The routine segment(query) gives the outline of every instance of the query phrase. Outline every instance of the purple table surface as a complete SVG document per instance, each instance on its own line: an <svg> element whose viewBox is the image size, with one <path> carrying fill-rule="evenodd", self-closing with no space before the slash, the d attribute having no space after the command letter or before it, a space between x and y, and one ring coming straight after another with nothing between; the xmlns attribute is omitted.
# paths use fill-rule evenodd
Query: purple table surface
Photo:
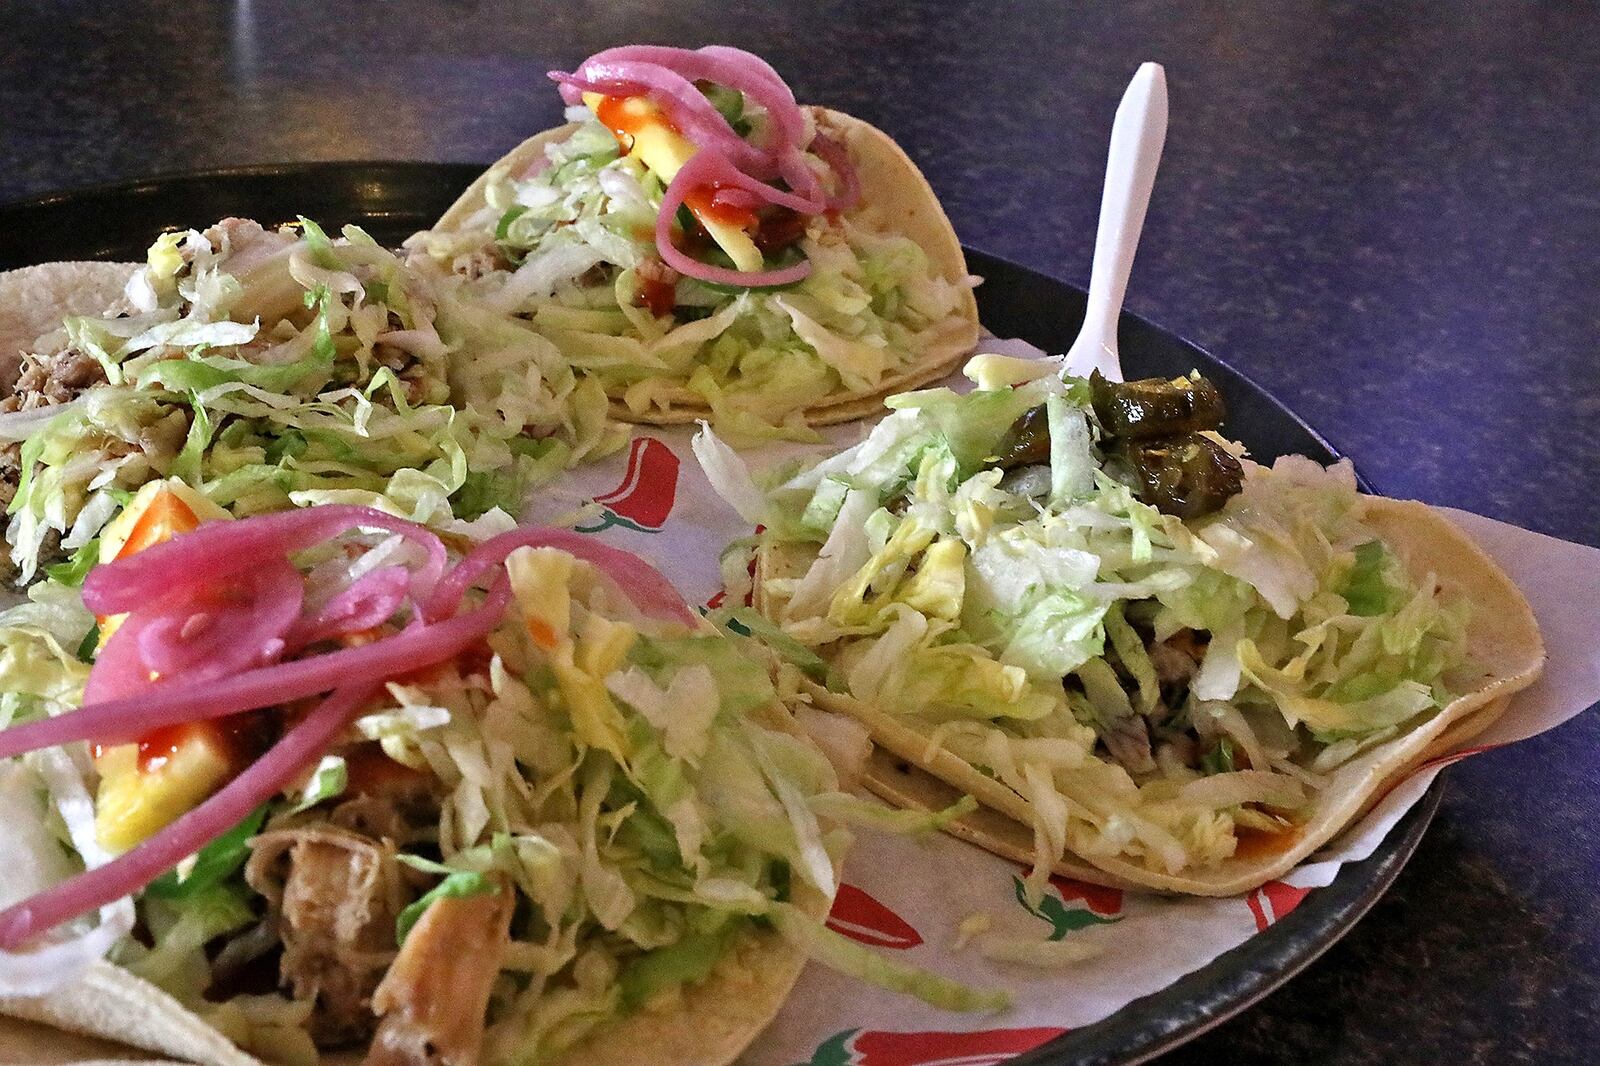
<svg viewBox="0 0 1600 1066"><path fill-rule="evenodd" d="M1600 378L1595 341L1600 325L1600 96L1600 34L1587 4L1066 3L578 4L396 1L357 6L250 0L211 5L132 0L121 3L6 3L0 13L0 201L177 170L265 162L360 158L487 161L560 115L545 72L619 42L734 43L766 55L805 100L848 110L888 130L924 168L965 242L1078 284L1086 284L1111 117L1126 80L1144 59L1166 65L1172 106L1169 138L1130 290L1129 307L1206 347L1265 385L1348 455L1385 493L1454 505L1568 539L1600 545ZM1551 734L1453 769L1441 814L1395 887L1347 938L1280 992L1163 1061L1371 1063L1592 1062L1600 1055L1600 911L1593 892L1599 866L1600 716L1592 712Z"/></svg>

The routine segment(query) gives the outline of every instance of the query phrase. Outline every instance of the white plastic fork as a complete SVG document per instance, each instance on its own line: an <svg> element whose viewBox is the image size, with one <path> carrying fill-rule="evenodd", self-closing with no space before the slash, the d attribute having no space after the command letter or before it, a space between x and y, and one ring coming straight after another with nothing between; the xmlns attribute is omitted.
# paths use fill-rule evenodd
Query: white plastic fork
<svg viewBox="0 0 1600 1066"><path fill-rule="evenodd" d="M1167 131L1168 103L1164 70L1158 63L1148 62L1140 66L1118 106L1112 131L1084 325L1063 362L1067 373L1086 378L1094 369L1113 381L1123 381L1117 344L1117 325Z"/></svg>

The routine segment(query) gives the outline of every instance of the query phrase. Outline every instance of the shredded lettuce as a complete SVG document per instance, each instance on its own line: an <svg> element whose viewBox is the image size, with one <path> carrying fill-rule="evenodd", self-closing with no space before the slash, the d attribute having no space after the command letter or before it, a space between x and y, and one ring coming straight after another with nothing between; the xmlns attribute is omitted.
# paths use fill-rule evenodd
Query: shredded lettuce
<svg viewBox="0 0 1600 1066"><path fill-rule="evenodd" d="M877 953L825 927L811 921L791 906L781 906L773 914L774 925L784 937L830 967L885 988L911 995L941 1009L969 1012L1004 1010L1012 1004L1011 995L1003 991L981 991Z"/></svg>
<svg viewBox="0 0 1600 1066"><path fill-rule="evenodd" d="M1354 562L1342 594L1352 615L1366 617L1388 613L1395 605L1396 588L1385 576L1385 571L1395 565L1393 558L1380 541L1369 541L1354 548Z"/></svg>
<svg viewBox="0 0 1600 1066"><path fill-rule="evenodd" d="M129 970L187 1001L197 1002L209 980L209 970L202 948L214 939L247 927L257 919L247 891L241 883L212 883L201 889L186 893L180 898L150 897L140 911L154 942L148 950L138 951L125 947L121 961Z"/></svg>
<svg viewBox="0 0 1600 1066"><path fill-rule="evenodd" d="M396 945L403 945L407 936L416 923L433 903L443 898L463 898L495 891L496 887L493 880L481 873L473 871L451 871L435 886L401 911L396 920L395 937Z"/></svg>
<svg viewBox="0 0 1600 1066"><path fill-rule="evenodd" d="M715 611L709 616L713 622L739 635L753 637L798 669L813 681L825 684L828 674L827 662L806 646L786 633L752 608L732 608Z"/></svg>
<svg viewBox="0 0 1600 1066"><path fill-rule="evenodd" d="M7 538L22 583L32 580L55 535L72 560L51 568L56 579L71 584L90 563L86 547L117 510L118 498L153 479L176 476L236 516L325 502L361 502L440 527L498 509L517 514L529 490L571 465L618 448L627 433L608 419L604 388L578 374L551 341L477 303L434 270L412 267L351 226L335 239L306 219L276 232L236 220L156 243L139 287L144 306L128 318L71 318L65 328L72 347L98 360L108 377L22 442L19 487L10 505Z"/></svg>
<svg viewBox="0 0 1600 1066"><path fill-rule="evenodd" d="M70 587L80 587L87 574L99 561L99 538L91 538L75 550L67 562L46 567L46 573L51 581Z"/></svg>
<svg viewBox="0 0 1600 1066"><path fill-rule="evenodd" d="M249 853L248 840L260 831L268 812L266 805L258 808L237 825L202 848L183 875L178 870L169 871L158 878L145 890L147 894L175 901L187 900L222 886L244 865Z"/></svg>
<svg viewBox="0 0 1600 1066"><path fill-rule="evenodd" d="M326 755L319 761L296 803L289 808L289 813L300 813L343 794L348 784L348 767L345 759L337 755Z"/></svg>
<svg viewBox="0 0 1600 1066"><path fill-rule="evenodd" d="M950 806L938 811L901 810L844 793L829 793L816 796L809 802L818 815L840 823L900 834L910 834L941 830L956 820L976 810L978 805L973 797L965 796Z"/></svg>
<svg viewBox="0 0 1600 1066"><path fill-rule="evenodd" d="M88 676L89 666L77 652L96 629L94 617L82 606L75 589L53 583L41 583L29 589L29 599L0 613L0 726L69 711L81 703L83 688Z"/></svg>

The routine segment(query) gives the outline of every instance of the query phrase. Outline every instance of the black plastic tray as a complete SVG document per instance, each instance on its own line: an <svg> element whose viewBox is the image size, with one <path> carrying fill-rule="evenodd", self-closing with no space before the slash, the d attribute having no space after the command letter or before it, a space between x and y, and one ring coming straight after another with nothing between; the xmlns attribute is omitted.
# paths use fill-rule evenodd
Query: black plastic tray
<svg viewBox="0 0 1600 1066"><path fill-rule="evenodd" d="M355 222L382 242L394 244L432 223L483 168L477 165L410 162L336 162L274 165L169 175L135 183L68 192L0 206L0 270L48 261L92 259L139 260L157 232L203 226L229 215L249 216L265 224L291 221L300 214L333 228ZM1073 1031L1014 1060L1016 1066L1072 1063L1119 1066L1145 1061L1220 1023L1263 997L1316 959L1372 907L1411 857L1440 802L1442 780L1412 809L1369 859L1345 866L1333 885L1313 891L1283 920L1158 993L1141 998L1099 1023ZM1228 431L1260 460L1300 453L1328 463L1338 458L1331 446L1267 392L1196 345L1126 312L1119 323L1119 345L1128 376L1176 375L1197 367L1218 383L1229 403ZM1083 318L1085 292L1068 284L975 250L968 250L968 269L985 279L977 291L982 321L997 336L1022 338L1050 352L1068 349Z"/></svg>

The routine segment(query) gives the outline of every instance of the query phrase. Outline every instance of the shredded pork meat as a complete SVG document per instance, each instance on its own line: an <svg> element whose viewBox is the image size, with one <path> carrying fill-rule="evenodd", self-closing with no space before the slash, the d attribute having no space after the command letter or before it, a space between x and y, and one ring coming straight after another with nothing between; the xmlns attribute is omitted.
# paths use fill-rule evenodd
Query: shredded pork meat
<svg viewBox="0 0 1600 1066"><path fill-rule="evenodd" d="M496 892L434 900L413 928L372 999L373 1010L382 1016L364 1066L476 1066L483 1036L485 1013L508 939L514 899L509 887Z"/></svg>
<svg viewBox="0 0 1600 1066"><path fill-rule="evenodd" d="M54 354L24 354L14 393L0 401L0 413L27 410L70 402L87 389L106 380L104 369L96 359L72 347Z"/></svg>
<svg viewBox="0 0 1600 1066"><path fill-rule="evenodd" d="M280 976L295 998L314 1002L310 1031L319 1046L333 1046L365 1040L373 1031L372 996L394 956L395 919L406 902L407 888L391 846L343 829L316 827L271 830L254 837L245 873L248 883L267 899L271 919L276 921L283 946Z"/></svg>
<svg viewBox="0 0 1600 1066"><path fill-rule="evenodd" d="M1160 690L1160 698L1150 710L1095 723L1096 731L1108 757L1136 776L1155 772L1164 762L1195 767L1202 750L1185 731L1190 727L1177 714L1189 698L1188 690L1205 656L1210 635L1182 628L1163 641L1154 641L1147 632L1142 635ZM1119 681L1132 699L1136 694L1133 676L1117 663Z"/></svg>
<svg viewBox="0 0 1600 1066"><path fill-rule="evenodd" d="M1136 774L1149 773L1157 767L1152 755L1151 740L1148 724L1143 716L1135 714L1118 718L1108 726L1102 726L1098 732L1111 757L1130 772Z"/></svg>
<svg viewBox="0 0 1600 1066"><path fill-rule="evenodd" d="M7 509L15 497L20 483L21 467L21 445L18 441L0 444L0 511Z"/></svg>
<svg viewBox="0 0 1600 1066"><path fill-rule="evenodd" d="M47 355L23 353L14 391L0 399L0 413L24 411L68 403L89 388L106 380L103 369L97 360L74 349L68 349L59 353ZM18 488L21 473L20 442L0 443L0 509L9 506Z"/></svg>
<svg viewBox="0 0 1600 1066"><path fill-rule="evenodd" d="M1148 653L1160 683L1164 686L1186 686L1198 672L1200 659L1204 656L1204 645L1197 645L1189 631L1183 631L1164 642L1152 642L1148 648Z"/></svg>

